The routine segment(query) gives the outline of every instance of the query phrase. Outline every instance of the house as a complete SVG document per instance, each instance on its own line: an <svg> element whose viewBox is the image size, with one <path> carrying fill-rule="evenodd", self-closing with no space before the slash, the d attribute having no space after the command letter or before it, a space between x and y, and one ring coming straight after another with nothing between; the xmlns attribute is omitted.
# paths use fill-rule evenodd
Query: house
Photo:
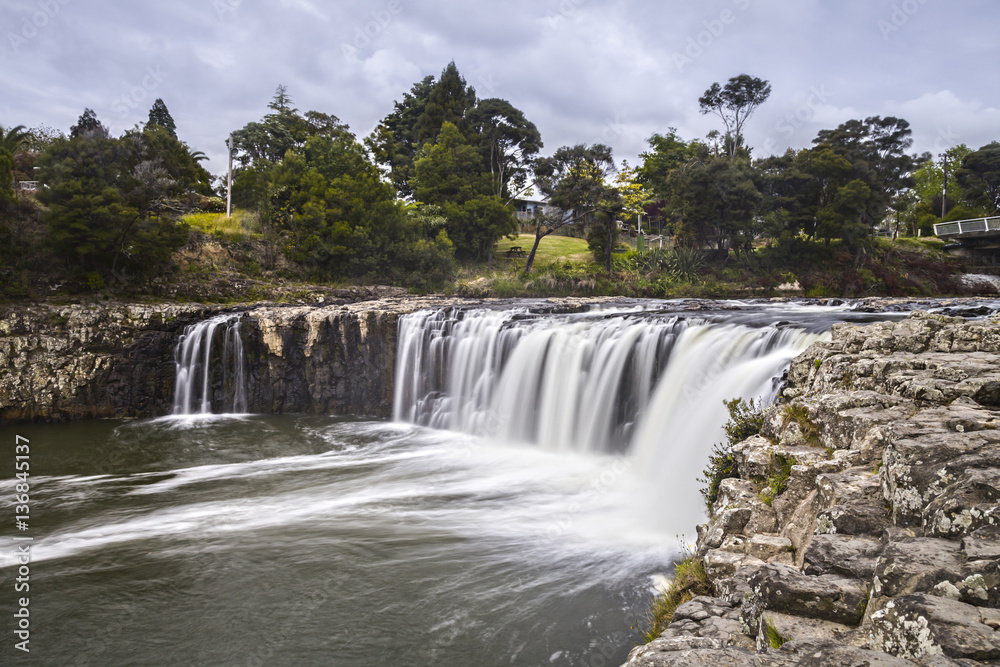
<svg viewBox="0 0 1000 667"><path fill-rule="evenodd" d="M528 221L533 220L536 216L546 214L552 211L554 207L549 206L546 199L515 199L514 204L517 218L521 221Z"/></svg>

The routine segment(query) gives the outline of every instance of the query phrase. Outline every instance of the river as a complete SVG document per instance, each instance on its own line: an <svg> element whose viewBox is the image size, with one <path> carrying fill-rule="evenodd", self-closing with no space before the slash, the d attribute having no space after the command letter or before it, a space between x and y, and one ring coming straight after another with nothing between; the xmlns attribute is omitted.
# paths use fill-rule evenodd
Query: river
<svg viewBox="0 0 1000 667"><path fill-rule="evenodd" d="M901 316L854 313L849 306L730 304L693 317L664 306L627 308L580 315L538 316L523 309L426 312L402 320L394 422L327 417L189 414L129 422L98 421L0 428L4 443L22 435L31 441L31 650L18 664L63 665L619 665L636 642L651 591L704 516L697 478L727 416L721 400L736 396L772 398L788 361L838 322ZM16 569L10 547L0 555L7 591ZM3 496L14 494L13 461L4 461Z"/></svg>

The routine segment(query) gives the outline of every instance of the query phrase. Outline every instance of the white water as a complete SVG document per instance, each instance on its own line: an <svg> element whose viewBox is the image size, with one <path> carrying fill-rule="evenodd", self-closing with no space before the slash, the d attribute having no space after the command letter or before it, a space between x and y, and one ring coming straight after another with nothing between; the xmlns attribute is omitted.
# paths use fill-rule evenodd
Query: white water
<svg viewBox="0 0 1000 667"><path fill-rule="evenodd" d="M581 316L532 316L523 310L419 311L400 320L396 376L395 419L554 451L596 455L622 453L629 472L627 484L632 485L636 512L651 501L672 506L670 526L689 535L703 515L697 483L713 444L723 439L723 426L729 416L723 402L736 397L773 401L782 375L790 360L823 335L790 327L717 324L625 311L604 311Z"/></svg>
<svg viewBox="0 0 1000 667"><path fill-rule="evenodd" d="M213 383L213 370L221 371L221 411L227 413L245 413L247 409L245 360L240 330L241 314L223 314L197 324L186 327L175 349L176 374L173 415L212 415L212 401L215 390ZM221 342L215 339L221 326Z"/></svg>

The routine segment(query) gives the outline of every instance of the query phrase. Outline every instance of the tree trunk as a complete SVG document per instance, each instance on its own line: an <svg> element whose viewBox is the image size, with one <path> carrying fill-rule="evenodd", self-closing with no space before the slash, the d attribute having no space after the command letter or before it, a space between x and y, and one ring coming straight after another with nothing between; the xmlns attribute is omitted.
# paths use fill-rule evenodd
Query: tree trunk
<svg viewBox="0 0 1000 667"><path fill-rule="evenodd" d="M608 235L605 254L605 264L606 272L610 277L611 271L611 258L615 234L614 221L609 220L608 229Z"/></svg>

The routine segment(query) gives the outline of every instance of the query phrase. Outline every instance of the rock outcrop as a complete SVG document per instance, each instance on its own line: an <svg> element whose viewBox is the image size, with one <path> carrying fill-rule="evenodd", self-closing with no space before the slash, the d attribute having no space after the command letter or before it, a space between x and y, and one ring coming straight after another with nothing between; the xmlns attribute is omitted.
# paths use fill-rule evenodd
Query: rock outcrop
<svg viewBox="0 0 1000 667"><path fill-rule="evenodd" d="M255 306L157 305L115 304L57 306L42 304L8 307L0 317L0 423L35 421L64 421L88 418L126 418L160 416L171 412L176 371L173 351L184 328L222 312L244 312L240 327L248 363L248 411L264 413L306 413L387 416L391 411L396 327L399 315L428 305L429 300L392 298L312 306L259 305Z"/></svg>
<svg viewBox="0 0 1000 667"><path fill-rule="evenodd" d="M696 553L714 587L714 597L700 597L680 606L661 637L629 654L628 667L671 665L959 665L1000 664L1000 321L967 321L918 312L902 322L835 326L831 341L815 344L792 363L782 403L769 409L760 434L734 447L739 477L723 480L708 525L700 526ZM761 492L771 479L783 477L784 491L774 496Z"/></svg>
<svg viewBox="0 0 1000 667"><path fill-rule="evenodd" d="M424 308L469 307L502 301L400 296L396 288L349 288L336 297L320 296L314 305L256 304L238 306L115 304L66 305L40 304L9 306L0 314L0 424L33 421L65 421L89 418L128 418L161 416L171 413L176 372L174 350L185 327L222 313L241 313L240 332L247 363L247 410L252 413L293 413L388 417L392 410L396 338L399 316ZM533 304L538 312L565 312L583 310L600 300L567 298ZM217 384L212 390L220 398L224 389Z"/></svg>

